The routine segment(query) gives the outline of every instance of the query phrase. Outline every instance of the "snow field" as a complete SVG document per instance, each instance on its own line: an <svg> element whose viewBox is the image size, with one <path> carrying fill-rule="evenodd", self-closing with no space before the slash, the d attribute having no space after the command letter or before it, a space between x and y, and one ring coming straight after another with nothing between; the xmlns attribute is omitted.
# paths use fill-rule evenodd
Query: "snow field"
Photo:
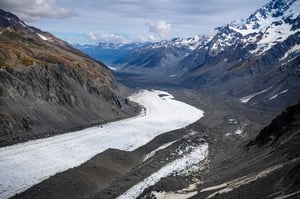
<svg viewBox="0 0 300 199"><path fill-rule="evenodd" d="M140 104L145 107L145 112L135 117L107 124L106 125L89 128L74 132L47 138L27 142L6 147L0 148L0 198L5 199L23 191L55 174L80 165L96 155L104 151L109 148L114 148L122 150L133 150L147 143L159 134L184 127L194 122L203 117L204 112L196 108L182 102L173 99L173 96L166 92L154 90L151 91L143 90L132 95L129 99Z"/></svg>

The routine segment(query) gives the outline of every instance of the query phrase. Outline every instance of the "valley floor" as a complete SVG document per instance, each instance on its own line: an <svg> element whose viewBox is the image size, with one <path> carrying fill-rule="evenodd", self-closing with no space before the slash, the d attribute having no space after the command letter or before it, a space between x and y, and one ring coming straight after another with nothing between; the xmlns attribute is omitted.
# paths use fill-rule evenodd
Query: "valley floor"
<svg viewBox="0 0 300 199"><path fill-rule="evenodd" d="M162 133L181 128L200 119L203 115L203 111L181 102L174 100L172 96L166 92L154 90L151 91L143 90L132 95L129 99L144 106L144 110L139 116L74 132L48 138L28 142L7 147L0 148L0 177L1 181L0 186L0 198L7 198L19 193L59 172L78 166L87 161L94 156L110 148L128 151L131 151L145 144Z"/></svg>
<svg viewBox="0 0 300 199"><path fill-rule="evenodd" d="M217 185L220 179L230 172L225 170L219 177L215 176L212 177L209 171L214 170L214 167L228 157L228 153L240 155L241 148L252 138L258 133L259 129L269 123L271 118L278 113L270 111L261 111L255 108L250 108L241 103L237 103L234 99L225 98L193 90L177 89L169 89L168 92L173 94L175 98L196 107L203 109L205 113L203 118L193 124L180 129L159 135L148 143L130 152L117 149L109 149L97 155L85 163L79 166L57 174L14 197L15 198L54 198L113 198L125 196L131 198L136 198L140 194L149 197L155 195L159 198L176 195L179 198L196 197L200 188L207 184L212 186L212 181ZM202 146L202 148L207 144L208 148L208 157L203 156L206 152L204 151L197 153ZM194 161L185 161L195 154ZM181 160L187 163L184 167L180 164ZM180 168L172 170L175 165L180 165ZM170 98L162 93L161 97ZM162 106L161 111L168 112ZM130 137L122 138L125 142ZM185 118L189 118L193 115L186 115ZM172 122L173 130L176 124ZM177 113L183 113L177 109ZM231 164L223 164L228 167ZM168 168L166 173L164 168ZM137 190L138 187L139 192L131 190ZM138 195L132 195L133 192ZM185 168L183 173L182 167ZM210 175L209 179L205 178Z"/></svg>
<svg viewBox="0 0 300 199"><path fill-rule="evenodd" d="M107 143L95 140L95 143L79 152L71 152L72 156L85 153L96 143L100 143L101 150L87 158L87 162L83 161L71 169L58 173L43 181L33 186L27 190L13 197L22 199L47 198L79 198L97 198L101 199L124 198L237 198L281 198L297 198L300 192L295 185L298 179L289 180L300 167L299 155L288 150L297 150L297 142L291 149L275 152L270 148L247 147L249 141L254 139L262 128L270 123L279 112L260 108L255 106L242 103L237 99L226 96L212 94L207 91L155 87L168 92L148 91L143 91L154 96L150 100L144 101L138 97L142 94L136 94L134 101L145 105L147 111L149 129L143 124L128 129L125 123L142 117L126 120L114 130L110 132L109 138L123 144L104 147ZM110 137L120 129L127 129L124 135ZM146 107L156 106L158 102L162 104L153 112ZM142 128L138 134L129 132L137 128ZM50 164L61 160L52 160L47 164ZM100 130L109 128L104 125ZM156 132L150 130L156 129Z"/></svg>

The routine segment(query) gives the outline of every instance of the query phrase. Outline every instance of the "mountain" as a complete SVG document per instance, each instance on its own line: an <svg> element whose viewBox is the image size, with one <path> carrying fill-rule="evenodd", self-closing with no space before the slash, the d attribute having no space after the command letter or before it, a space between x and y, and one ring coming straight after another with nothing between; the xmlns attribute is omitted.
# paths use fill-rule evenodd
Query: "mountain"
<svg viewBox="0 0 300 199"><path fill-rule="evenodd" d="M280 61L281 62L285 61L289 62L296 58L299 54L299 41L298 37L299 27L299 2L294 0L286 0L284 1L274 0L259 9L247 19L238 23L234 22L225 26L216 28L218 32L207 45L208 46L202 47L207 49L208 59L217 59L222 55L228 55L227 63L236 61L236 65L245 60L253 62L257 60L263 64L263 60L269 64ZM267 59L261 60L261 56L266 56L272 52L276 57L272 59L266 60ZM274 52L271 50L275 48L282 48ZM288 42L290 39L292 43L285 44L284 41ZM194 56L197 56L198 52L194 51ZM230 51L234 51L229 54L227 53Z"/></svg>
<svg viewBox="0 0 300 199"><path fill-rule="evenodd" d="M206 35L201 36L197 35L193 37L185 39L177 38L151 43L152 42L140 43L121 44L105 43L100 43L96 46L88 45L75 45L73 46L86 53L95 59L103 61L115 67L119 70L127 72L134 73L163 76L171 76L182 75L189 68L179 68L179 63L192 52L200 46L206 44L209 39Z"/></svg>
<svg viewBox="0 0 300 199"><path fill-rule="evenodd" d="M178 38L171 40L154 43L119 45L108 45L100 44L94 48L87 48L83 51L97 59L94 54L102 54L111 58L110 63L120 72L118 76L123 72L134 74L142 74L150 76L151 86L156 80L158 84L164 83L209 90L232 96L245 103L257 104L281 110L291 103L295 103L300 97L300 31L300 14L299 10L300 2L296 0L272 0L253 13L245 20L236 21L221 27L216 28L217 32L213 37L199 36L187 39ZM133 77L134 81L145 84L141 77ZM112 50L106 55L103 45ZM124 80L123 75L119 80L126 83L127 73Z"/></svg>
<svg viewBox="0 0 300 199"><path fill-rule="evenodd" d="M300 81L300 30L299 32L300 17L299 12L300 2L293 0L272 0L254 13L244 21L232 23L222 27L217 28L218 32L207 45L197 49L182 61L180 65L191 65L193 69L187 72L182 79L182 83L189 86L216 89L217 91L224 92L242 99L248 96L254 96L243 102L267 104L274 103L282 108L286 106L286 103L282 103L276 104L279 98L285 97L287 103L295 102L299 99ZM201 63L192 60L202 60Z"/></svg>
<svg viewBox="0 0 300 199"><path fill-rule="evenodd" d="M49 136L53 134L62 133L73 129L80 128L94 124L126 117L134 112L129 102L118 93L117 85L110 71L102 64L93 60L88 56L73 48L72 46L48 33L33 27L28 26L16 16L0 9L0 105L0 146L6 145L23 141L30 139Z"/></svg>
<svg viewBox="0 0 300 199"><path fill-rule="evenodd" d="M204 36L198 36L186 39L177 38L167 41L163 41L142 46L138 48L133 49L123 56L114 62L114 64L122 66L121 69L127 72L147 74L155 75L160 76L169 76L173 77L182 75L186 71L184 68L178 67L180 62L194 50L205 44L208 40L208 37Z"/></svg>
<svg viewBox="0 0 300 199"><path fill-rule="evenodd" d="M219 159L215 157L215 163L211 166L207 176L203 176L204 185L193 198L210 198L217 199L242 198L246 199L261 198L299 198L300 166L299 150L300 132L300 102L285 109L281 114L274 118L272 122L260 131L256 137L247 144L243 144L242 148L235 150L231 150L238 147L233 145Z"/></svg>

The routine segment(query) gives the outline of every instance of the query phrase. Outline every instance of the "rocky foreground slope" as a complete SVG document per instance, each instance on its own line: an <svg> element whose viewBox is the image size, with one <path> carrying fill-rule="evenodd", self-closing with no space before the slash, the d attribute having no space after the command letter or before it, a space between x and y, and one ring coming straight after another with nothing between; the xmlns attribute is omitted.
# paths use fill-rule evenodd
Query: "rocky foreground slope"
<svg viewBox="0 0 300 199"><path fill-rule="evenodd" d="M48 33L27 25L16 16L3 10L0 10L0 146L2 146L27 140L33 138L44 137L82 127L126 117L134 112L129 102L118 94L116 82L108 69L102 64L96 62L84 54L75 49L65 42Z"/></svg>

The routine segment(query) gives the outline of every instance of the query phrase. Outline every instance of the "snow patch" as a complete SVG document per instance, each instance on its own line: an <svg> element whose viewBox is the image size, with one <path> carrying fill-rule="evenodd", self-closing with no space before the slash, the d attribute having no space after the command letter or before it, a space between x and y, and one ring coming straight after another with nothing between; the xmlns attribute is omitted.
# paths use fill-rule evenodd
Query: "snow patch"
<svg viewBox="0 0 300 199"><path fill-rule="evenodd" d="M238 124L238 123L237 119L231 118L229 118L228 121L229 124Z"/></svg>
<svg viewBox="0 0 300 199"><path fill-rule="evenodd" d="M280 61L284 60L290 56L288 55L295 54L299 54L300 52L300 44L297 44L294 46L285 53L283 57L279 59Z"/></svg>
<svg viewBox="0 0 300 199"><path fill-rule="evenodd" d="M115 67L107 65L107 67L111 70L116 71L118 69Z"/></svg>
<svg viewBox="0 0 300 199"><path fill-rule="evenodd" d="M223 184L218 185L205 188L199 191L202 192L213 191L214 190L223 188L229 185L225 183Z"/></svg>
<svg viewBox="0 0 300 199"><path fill-rule="evenodd" d="M300 11L299 9L300 5L300 1L295 1L289 8L287 11L286 10L284 16L286 17L290 17L291 19L295 19L300 15Z"/></svg>
<svg viewBox="0 0 300 199"><path fill-rule="evenodd" d="M275 99L280 95L285 93L289 90L287 89L285 90L284 90L276 94L269 98L269 100L271 100Z"/></svg>
<svg viewBox="0 0 300 199"><path fill-rule="evenodd" d="M27 26L21 21L19 21L19 25L20 23L23 27L27 28Z"/></svg>
<svg viewBox="0 0 300 199"><path fill-rule="evenodd" d="M184 193L168 192L152 192L152 193L155 197L157 199L186 199L194 196L197 195L198 192L196 191L192 191L194 192Z"/></svg>
<svg viewBox="0 0 300 199"><path fill-rule="evenodd" d="M161 192L153 191L150 193L156 197L156 199L184 199L192 197L198 194L197 188L200 183L201 185L201 181L196 180L198 181L197 182L189 185L188 187L180 190L169 192L164 192L166 191Z"/></svg>
<svg viewBox="0 0 300 199"><path fill-rule="evenodd" d="M263 36L265 36L257 43L257 47L256 50L250 52L252 53L256 53L259 55L263 54L266 51L270 49L276 44L285 40L291 35L297 32L297 30L295 31L290 31L292 27L292 25L285 23L283 24L278 26L274 25L269 27L266 31Z"/></svg>
<svg viewBox="0 0 300 199"><path fill-rule="evenodd" d="M0 148L0 198L5 199L23 191L55 174L80 165L96 155L104 151L109 148L113 148L132 151L148 142L157 136L165 132L185 127L203 117L204 112L196 108L182 102L173 99L173 96L166 92L154 90L153 91L143 90L132 95L129 99L145 107L145 111L138 116L131 118L106 124L101 126L93 127L74 132L47 138L35 140L6 147ZM189 162L190 158L196 158L192 155L200 154L204 156L206 152L202 152L206 147L204 144L204 148L195 149L194 153L183 159ZM179 164L183 166L180 162L174 162L173 165Z"/></svg>
<svg viewBox="0 0 300 199"><path fill-rule="evenodd" d="M222 189L211 194L207 197L207 199L215 197L217 195L224 194L222 193L227 193L243 185L248 184L260 178L266 177L268 175L274 171L275 171L283 167L283 164L279 164L281 165L276 165L260 172L250 175L244 176L228 182L218 185L210 187L200 190L200 192L204 192L222 188Z"/></svg>
<svg viewBox="0 0 300 199"><path fill-rule="evenodd" d="M244 176L238 178L215 186L205 188L201 190L200 191L200 192L204 192L218 189L222 189L220 190L215 192L211 194L207 197L205 198L212 198L218 195L225 193L227 193L239 187L257 180L258 179L263 178L267 176L273 172L279 169L280 169L288 164L295 162L300 160L299 156L298 158L293 159L288 162L281 164L276 165L259 172L258 172Z"/></svg>
<svg viewBox="0 0 300 199"><path fill-rule="evenodd" d="M234 133L234 134L239 135L243 133L243 128L238 128Z"/></svg>
<svg viewBox="0 0 300 199"><path fill-rule="evenodd" d="M48 38L38 33L37 33L40 38L45 41L48 41Z"/></svg>
<svg viewBox="0 0 300 199"><path fill-rule="evenodd" d="M284 195L282 197L282 195L278 197L274 198L275 199L284 199L293 198L291 197L296 196L297 197L299 193L300 195L300 191L297 191L286 195Z"/></svg>
<svg viewBox="0 0 300 199"><path fill-rule="evenodd" d="M190 167L204 160L208 155L208 145L209 144L205 143L197 147L191 147L191 152L185 155L181 158L175 160L169 163L160 169L159 170L132 187L124 193L118 197L116 198L119 199L123 199L136 198L141 194L142 194L144 190L160 181L161 178L173 175L176 175L176 173L181 173L188 169Z"/></svg>
<svg viewBox="0 0 300 199"><path fill-rule="evenodd" d="M249 95L245 97L240 98L240 101L243 103L247 103L248 102L254 97L264 93L270 90L272 87L270 87L268 88L253 94Z"/></svg>
<svg viewBox="0 0 300 199"><path fill-rule="evenodd" d="M226 133L225 136L240 135L242 135L244 133L244 129L246 125L247 124L245 124L241 126L236 129L234 133Z"/></svg>
<svg viewBox="0 0 300 199"><path fill-rule="evenodd" d="M150 158L154 156L155 154L155 153L168 147L177 141L177 140L170 142L163 145L150 152L150 153L145 156L143 161L145 161Z"/></svg>

